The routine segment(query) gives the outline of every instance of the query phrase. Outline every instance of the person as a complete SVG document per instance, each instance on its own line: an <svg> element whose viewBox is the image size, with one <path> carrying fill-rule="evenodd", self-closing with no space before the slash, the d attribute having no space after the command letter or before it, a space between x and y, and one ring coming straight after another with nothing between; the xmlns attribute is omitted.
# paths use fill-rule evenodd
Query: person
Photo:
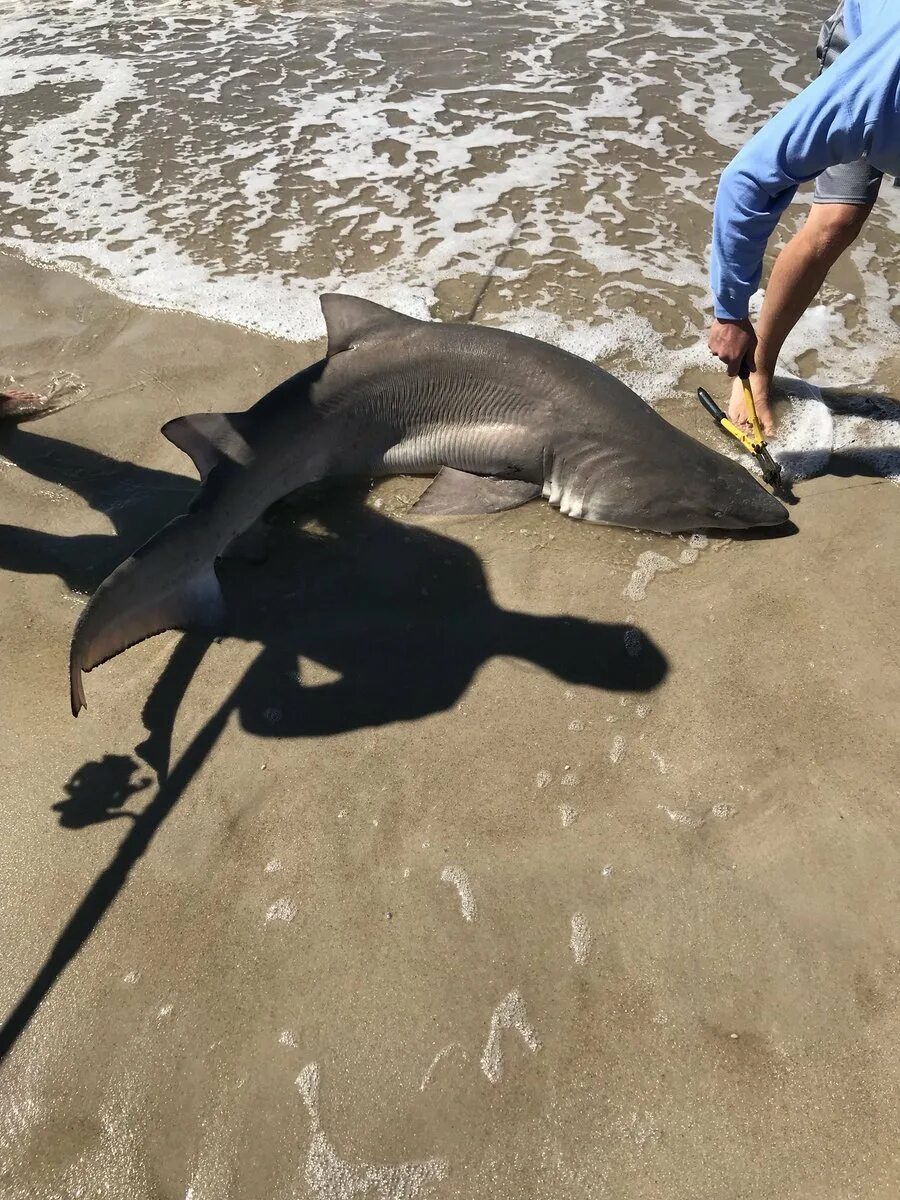
<svg viewBox="0 0 900 1200"><path fill-rule="evenodd" d="M729 164L721 176L714 211L710 272L715 317L708 338L709 350L725 364L730 377L748 370L760 422L767 437L775 431L769 388L783 342L822 285L831 266L859 234L874 204L883 174L900 175L900 4L895 0L844 0L822 29L817 50L821 66L817 78L762 127ZM815 197L805 224L776 258L755 330L749 318L749 300L760 284L764 247L800 183L816 178ZM729 413L734 422L746 426L747 418L739 379L735 380Z"/></svg>

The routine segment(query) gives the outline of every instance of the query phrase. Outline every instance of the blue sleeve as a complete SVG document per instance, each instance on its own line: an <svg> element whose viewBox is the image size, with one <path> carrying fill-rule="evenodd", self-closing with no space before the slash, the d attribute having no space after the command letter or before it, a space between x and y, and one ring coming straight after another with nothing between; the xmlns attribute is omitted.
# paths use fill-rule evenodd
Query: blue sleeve
<svg viewBox="0 0 900 1200"><path fill-rule="evenodd" d="M900 131L897 96L900 91L900 16L883 19L852 43L827 70L788 104L757 133L722 173L715 204L710 274L716 317L737 320L748 316L749 299L759 286L764 249L781 215L801 183L814 178L831 165L852 162L868 153L877 167L880 159L895 162Z"/></svg>

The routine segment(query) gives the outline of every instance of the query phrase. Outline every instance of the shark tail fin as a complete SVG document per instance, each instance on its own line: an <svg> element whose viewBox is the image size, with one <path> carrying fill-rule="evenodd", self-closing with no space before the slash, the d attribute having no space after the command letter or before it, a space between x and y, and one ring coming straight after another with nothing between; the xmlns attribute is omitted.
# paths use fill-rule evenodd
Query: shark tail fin
<svg viewBox="0 0 900 1200"><path fill-rule="evenodd" d="M180 571L166 572L164 562L155 573L151 567L155 549L172 538L189 518L180 518L115 570L103 583L83 611L74 631L70 651L70 697L74 717L86 706L82 675L137 643L166 630L221 629L225 615L224 600L212 561ZM167 563L175 557L167 554Z"/></svg>

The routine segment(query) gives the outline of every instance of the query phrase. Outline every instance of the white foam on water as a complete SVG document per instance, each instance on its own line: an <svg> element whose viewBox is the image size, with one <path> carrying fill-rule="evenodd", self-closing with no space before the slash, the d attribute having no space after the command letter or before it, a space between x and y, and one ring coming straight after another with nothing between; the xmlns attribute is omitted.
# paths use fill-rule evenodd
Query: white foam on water
<svg viewBox="0 0 900 1200"><path fill-rule="evenodd" d="M777 383L788 395L790 403L779 410L777 433L770 443L773 455L784 467L788 475L795 480L813 478L828 472L833 460L849 459L865 469L862 473L900 482L900 408L894 401L871 395L847 393L835 396L811 383L788 375L778 376Z"/></svg>
<svg viewBox="0 0 900 1200"><path fill-rule="evenodd" d="M81 0L23 8L16 0L0 0L0 85L7 142L0 247L80 273L130 300L166 308L184 309L302 341L322 336L318 294L342 288L422 317L439 308L446 285L453 283L452 311L463 316L490 278L478 318L498 322L605 362L650 401L671 392L687 368L709 363L702 332L708 317L706 235L718 171L767 114L788 98L783 73L802 54L815 69L809 15L777 0L749 33L745 13L722 0L707 0L687 11L674 0L639 6L624 0L454 0L262 6L227 0L200 9L166 0ZM791 356L814 344L818 357L816 382L863 384L895 344L889 284L876 256L877 239L896 222L896 197L885 195L853 255L863 266L863 297L833 298L801 323L787 349ZM770 70L750 76L733 58L747 46Z"/></svg>
<svg viewBox="0 0 900 1200"><path fill-rule="evenodd" d="M593 940L591 930L586 917L583 913L578 912L571 917L571 926L570 947L577 966L584 966L588 960Z"/></svg>
<svg viewBox="0 0 900 1200"><path fill-rule="evenodd" d="M492 1014L488 1038L481 1059L481 1069L491 1083L496 1083L501 1079L504 1068L501 1036L503 1031L512 1029L517 1032L529 1050L534 1054L540 1047L540 1042L528 1020L524 1002L518 989L513 989L497 1006Z"/></svg>
<svg viewBox="0 0 900 1200"><path fill-rule="evenodd" d="M435 1158L392 1166L348 1162L338 1155L322 1128L319 1107L320 1070L317 1063L307 1064L295 1081L306 1107L309 1117L310 1139L304 1167L295 1184L293 1195L300 1200L412 1200L432 1194L433 1185L446 1178L448 1167L446 1160Z"/></svg>
<svg viewBox="0 0 900 1200"><path fill-rule="evenodd" d="M458 894L463 917L468 922L474 921L477 917L477 905L467 872L459 866L448 865L444 867L441 873L441 880L455 887Z"/></svg>

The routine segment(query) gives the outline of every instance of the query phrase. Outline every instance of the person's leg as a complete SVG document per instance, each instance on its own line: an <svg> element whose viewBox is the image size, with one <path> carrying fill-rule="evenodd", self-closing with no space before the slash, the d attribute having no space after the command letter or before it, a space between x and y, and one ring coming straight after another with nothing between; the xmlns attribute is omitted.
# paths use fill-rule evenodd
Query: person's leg
<svg viewBox="0 0 900 1200"><path fill-rule="evenodd" d="M858 236L877 198L882 176L863 159L852 163L835 165L817 178L813 205L803 228L783 249L776 260L766 291L756 330L759 344L755 354L756 372L751 375L751 385L760 422L766 437L775 432L769 392L778 356L785 340L821 287L829 271L840 255ZM820 74L831 66L849 42L843 19L844 0L839 0L836 11L823 23L816 48ZM729 411L731 420L745 428L748 424L740 379L734 383Z"/></svg>
<svg viewBox="0 0 900 1200"><path fill-rule="evenodd" d="M860 233L872 208L872 203L813 203L805 225L782 250L774 265L756 326L758 345L755 356L756 370L751 376L751 385L761 426L767 436L774 432L770 395L771 382L783 343L820 289L831 267ZM735 380L729 414L733 421L746 426L747 419L740 380Z"/></svg>

